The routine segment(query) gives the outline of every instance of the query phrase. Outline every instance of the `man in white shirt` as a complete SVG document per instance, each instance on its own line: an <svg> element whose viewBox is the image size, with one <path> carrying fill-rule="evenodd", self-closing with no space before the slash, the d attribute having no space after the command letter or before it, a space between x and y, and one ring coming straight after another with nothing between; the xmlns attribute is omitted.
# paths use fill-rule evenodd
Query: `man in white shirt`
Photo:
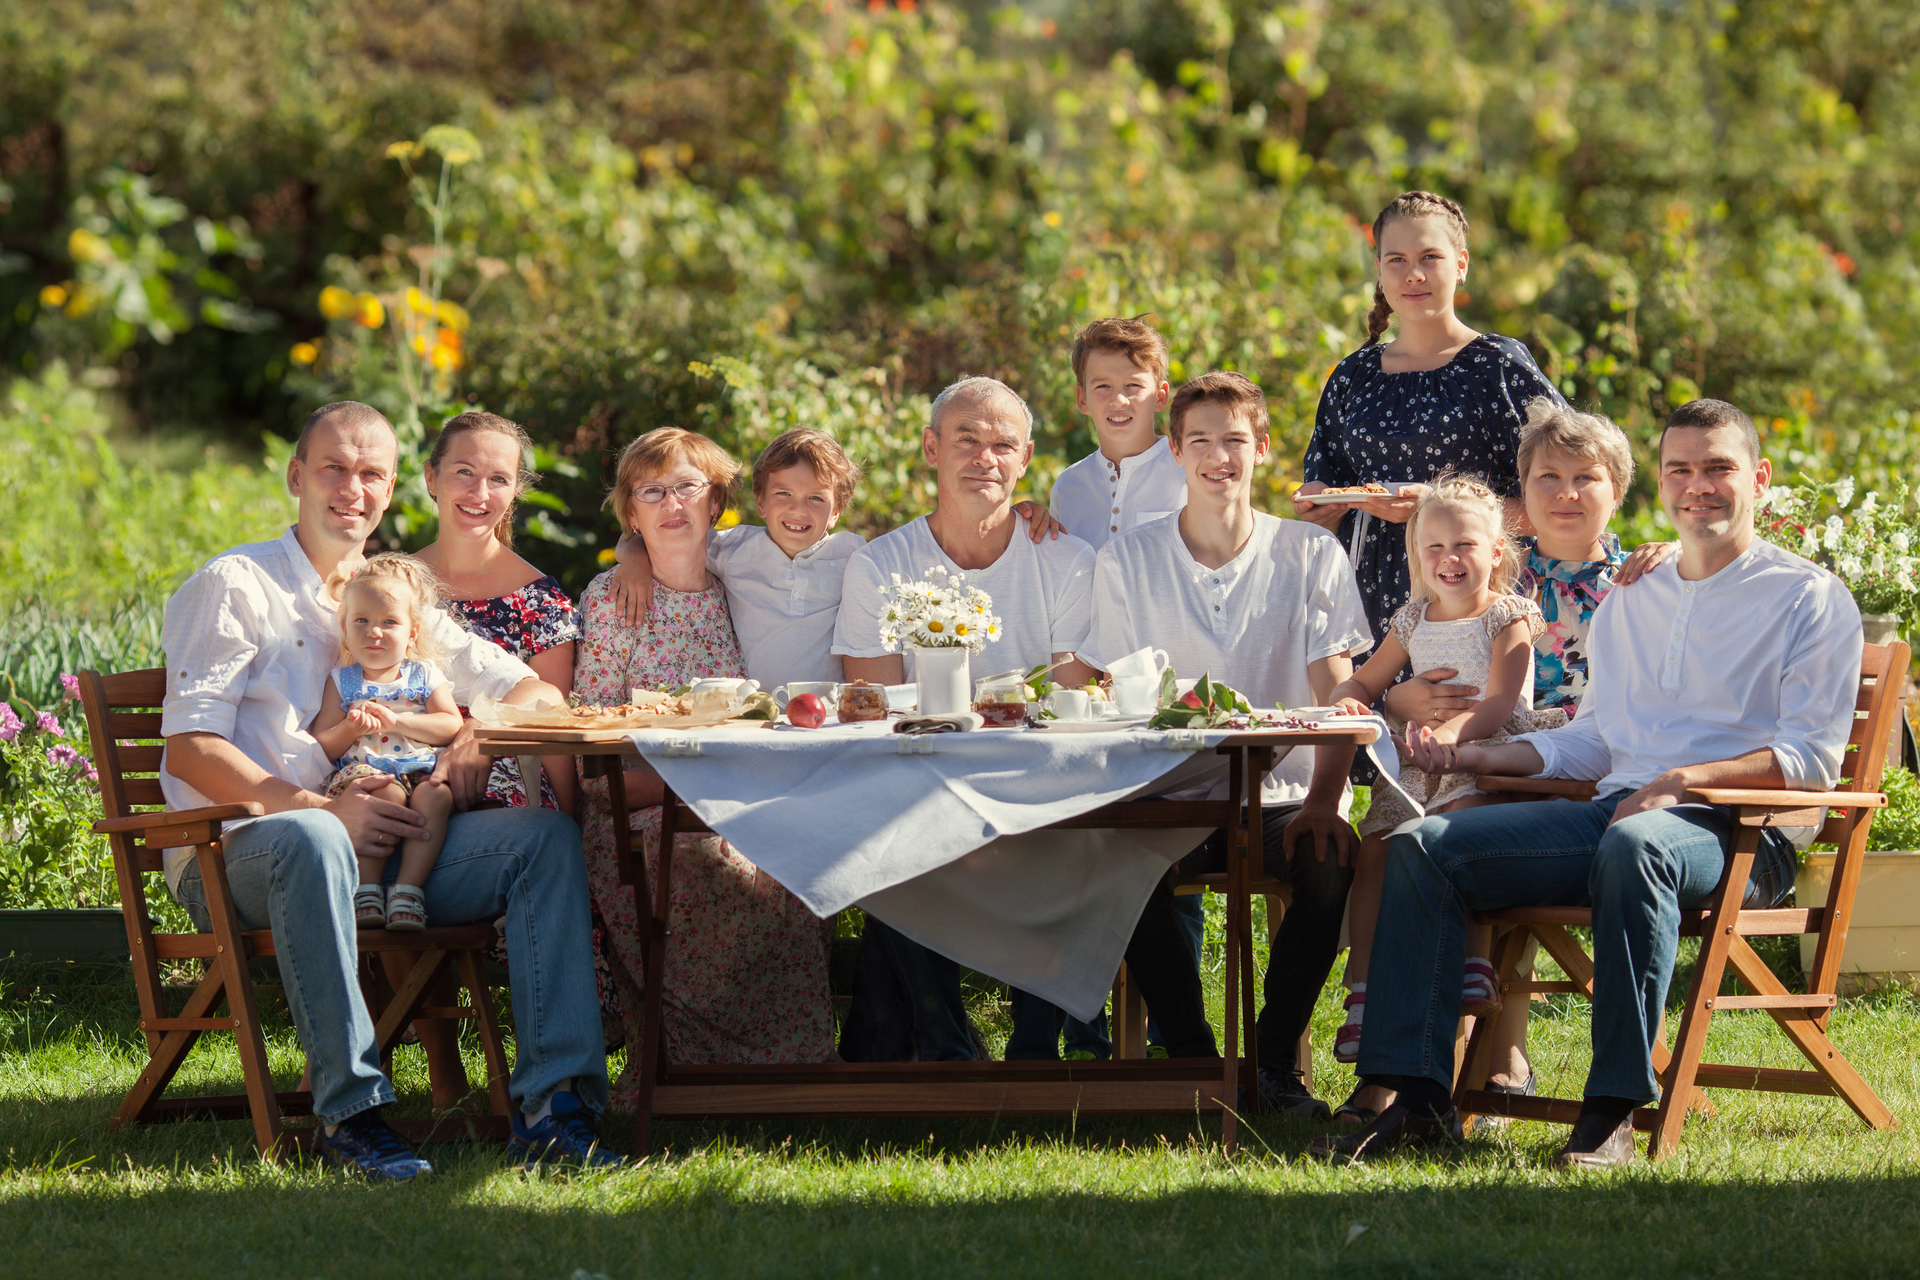
<svg viewBox="0 0 1920 1280"><path fill-rule="evenodd" d="M885 588L896 574L907 581L921 577L936 564L989 594L1003 634L978 660L1006 670L1060 662L1054 677L1062 684L1082 684L1095 673L1073 655L1086 637L1094 554L1085 542L1070 536L1034 542L1025 517L1012 510L1013 490L1033 457L1031 410L1015 392L996 380L976 376L950 386L935 399L922 448L937 477L936 510L855 550L846 571L832 650L843 657L846 679L897 685L912 677L911 654L890 653L879 639ZM869 915L857 968L853 1003L841 1040L841 1055L850 1061L967 1060L977 1056L960 995L957 966Z"/></svg>
<svg viewBox="0 0 1920 1280"><path fill-rule="evenodd" d="M342 401L318 409L304 427L286 479L300 518L278 541L237 547L207 562L167 603L163 636L168 678L161 723L166 747L160 779L170 809L257 801L268 816L225 825L223 843L231 890L244 928L271 929L292 1015L309 1065L320 1150L334 1161L380 1179L403 1180L431 1171L381 1119L393 1099L358 985L353 892L358 879L356 853L385 856L426 829L411 808L371 797L381 779L355 783L334 800L323 794L331 763L308 731L342 647L338 612L320 593L329 574L356 566L393 493L398 453L393 428L370 406ZM596 1117L609 1096L590 946L590 911L579 833L571 818L532 807L456 814L425 892L431 925L505 918L519 1048L510 1090L517 1103L513 1140L536 1155L603 1164L616 1159L595 1146ZM510 654L464 631L437 609L429 622L461 705L482 694L511 701L560 695ZM488 763L466 734L443 752L434 777L451 785L457 799L482 793ZM168 886L201 928L208 927L205 890L190 850L168 851Z"/></svg>
<svg viewBox="0 0 1920 1280"><path fill-rule="evenodd" d="M1250 504L1253 473L1268 451L1268 408L1259 387L1239 373L1213 372L1184 384L1173 398L1169 431L1188 489L1184 510L1121 535L1104 546L1097 559L1092 630L1082 654L1101 667L1145 646L1162 647L1179 675L1223 680L1259 707L1322 705L1372 643L1362 600L1344 548L1324 529L1255 512ZM1290 881L1294 897L1273 943L1257 1030L1263 1100L1275 1108L1302 1115L1327 1115L1302 1082L1293 1055L1338 951L1341 920L1352 877L1353 832L1343 816L1346 776L1354 753L1349 749L1295 750L1262 781L1267 872ZM1128 963L1143 946L1174 970L1191 966L1191 952L1156 932L1158 900L1172 897L1163 883L1143 917ZM1181 865L1186 875L1224 868L1224 836L1218 833Z"/></svg>
<svg viewBox="0 0 1920 1280"><path fill-rule="evenodd" d="M1633 1157L1632 1111L1660 1094L1651 1058L1673 969L1680 909L1702 905L1720 884L1735 829L1730 811L1683 801L1689 788L1832 789L1838 778L1857 689L1863 638L1857 606L1834 575L1755 536L1753 512L1772 474L1751 421L1730 403L1696 399L1671 415L1660 442L1660 497L1679 534L1680 554L1604 601L1592 620L1590 684L1578 714L1568 726L1494 745L1419 746L1428 769L1598 780L1596 800L1499 805L1432 817L1391 841L1358 1071L1364 1080L1399 1091L1398 1100L1364 1131L1314 1144L1322 1155L1371 1156L1405 1144L1458 1139L1459 1123L1450 1102L1467 910L1590 903L1594 918L1593 1056L1580 1117L1556 1162L1567 1168L1624 1164ZM1744 899L1749 907L1776 905L1793 883L1796 856L1786 836L1764 831Z"/></svg>
<svg viewBox="0 0 1920 1280"><path fill-rule="evenodd" d="M1163 337L1141 319L1112 317L1091 322L1075 337L1071 357L1076 384L1076 407L1092 421L1099 447L1056 477L1049 499L1050 513L1073 535L1086 541L1097 551L1112 538L1180 509L1187 502L1187 477L1172 454L1168 440L1156 431L1157 414L1168 407L1167 350Z"/></svg>

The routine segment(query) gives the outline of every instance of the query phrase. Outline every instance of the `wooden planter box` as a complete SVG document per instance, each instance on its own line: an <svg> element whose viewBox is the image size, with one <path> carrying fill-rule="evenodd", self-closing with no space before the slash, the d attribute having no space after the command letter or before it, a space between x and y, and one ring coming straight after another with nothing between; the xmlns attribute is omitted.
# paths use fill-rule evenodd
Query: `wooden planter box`
<svg viewBox="0 0 1920 1280"><path fill-rule="evenodd" d="M1838 990L1843 994L1859 994L1885 986L1920 987L1920 851L1866 853L1844 953ZM1796 904L1803 907L1825 906L1835 858L1833 853L1810 853L1796 880ZM1816 939L1807 935L1800 940L1803 968L1812 967Z"/></svg>
<svg viewBox="0 0 1920 1280"><path fill-rule="evenodd" d="M127 962L129 955L125 923L121 911L116 908L96 909L0 909L0 958L32 962L70 961L88 963Z"/></svg>

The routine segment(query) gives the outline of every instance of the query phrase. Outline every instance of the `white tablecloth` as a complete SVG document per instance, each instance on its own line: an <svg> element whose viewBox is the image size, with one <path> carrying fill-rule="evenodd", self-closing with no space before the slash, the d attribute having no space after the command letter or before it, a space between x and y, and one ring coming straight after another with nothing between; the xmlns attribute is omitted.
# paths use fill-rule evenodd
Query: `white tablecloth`
<svg viewBox="0 0 1920 1280"><path fill-rule="evenodd" d="M1101 1006L1140 912L1167 867L1201 843L1207 830L1061 832L1038 829L1118 800L1194 784L1227 765L1212 749L1231 735L1222 730L1181 736L1143 730L1088 733L989 730L913 738L893 733L885 721L800 730L788 726L635 732L635 748L703 820L823 918L856 903L933 950L1090 1018ZM1371 722L1382 736L1371 749L1385 779L1398 776L1384 721Z"/></svg>

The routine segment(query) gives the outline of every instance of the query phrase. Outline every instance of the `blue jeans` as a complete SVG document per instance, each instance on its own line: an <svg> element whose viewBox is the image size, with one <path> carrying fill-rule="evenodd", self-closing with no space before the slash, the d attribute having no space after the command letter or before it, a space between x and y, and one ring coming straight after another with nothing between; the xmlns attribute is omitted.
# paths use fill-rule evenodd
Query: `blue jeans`
<svg viewBox="0 0 1920 1280"><path fill-rule="evenodd" d="M504 918L518 1046L509 1092L523 1111L533 1113L558 1089L569 1088L597 1115L607 1104L608 1082L592 961L588 891L579 832L572 820L549 809L513 808L453 815L440 857L424 888L430 926ZM359 872L345 827L329 812L301 811L262 817L224 839L227 875L242 928L271 930L292 1017L309 1066L316 1116L328 1125L393 1101L357 981L357 947L352 898ZM202 931L211 926L197 860L183 874L176 896ZM388 861L388 880L397 871L398 855Z"/></svg>
<svg viewBox="0 0 1920 1280"><path fill-rule="evenodd" d="M1452 1088L1455 1031L1460 1011L1468 911L1540 905L1591 905L1594 940L1593 1057L1584 1093L1645 1103L1660 1095L1651 1056L1674 966L1680 909L1704 906L1722 878L1736 827L1731 811L1697 804L1643 812L1608 826L1625 792L1582 803L1560 800L1490 806L1428 817L1417 830L1389 840L1384 888L1372 958L1359 1075L1423 1077ZM1765 830L1745 894L1746 907L1769 907L1784 899L1793 882L1796 860L1791 843L1776 830Z"/></svg>

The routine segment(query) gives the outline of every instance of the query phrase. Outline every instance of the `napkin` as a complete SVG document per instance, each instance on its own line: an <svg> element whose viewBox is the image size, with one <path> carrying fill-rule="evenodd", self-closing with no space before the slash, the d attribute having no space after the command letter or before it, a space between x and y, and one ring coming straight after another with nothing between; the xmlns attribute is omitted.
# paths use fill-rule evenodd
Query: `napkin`
<svg viewBox="0 0 1920 1280"><path fill-rule="evenodd" d="M928 715L912 715L902 718L893 725L893 732L913 735L971 731L981 729L985 723L983 717L971 710L951 713Z"/></svg>

